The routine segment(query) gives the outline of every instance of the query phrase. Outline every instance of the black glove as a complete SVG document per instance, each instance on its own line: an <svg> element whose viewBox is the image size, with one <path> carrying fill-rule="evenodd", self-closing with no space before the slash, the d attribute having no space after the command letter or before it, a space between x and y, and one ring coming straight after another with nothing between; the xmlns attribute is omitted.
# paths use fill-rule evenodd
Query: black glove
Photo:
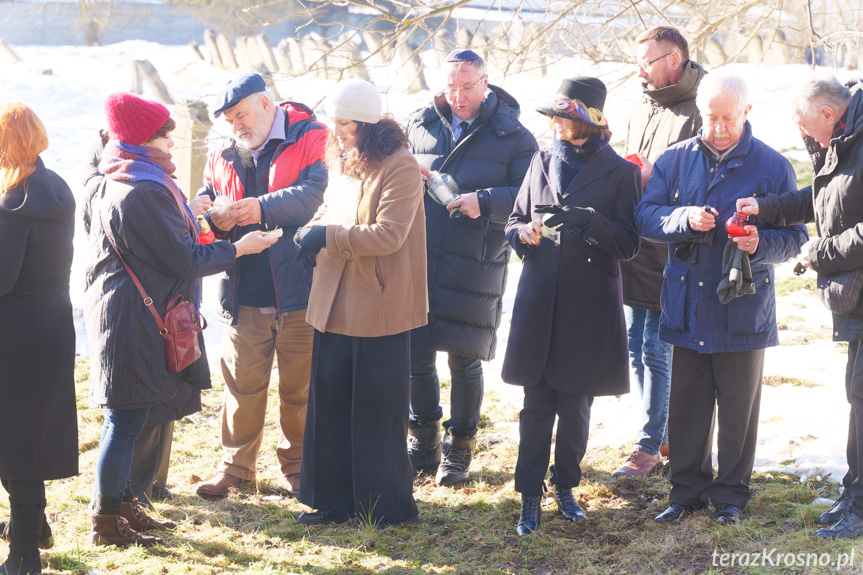
<svg viewBox="0 0 863 575"><path fill-rule="evenodd" d="M294 240L299 247L295 258L307 267L312 268L316 267L316 257L320 250L326 247L326 226L320 225L315 225L310 228L303 238L299 241L299 232L295 235Z"/></svg>
<svg viewBox="0 0 863 575"><path fill-rule="evenodd" d="M555 214L543 222L546 227L553 228L562 225L563 229L570 230L577 228L582 231L592 220L592 213L590 209L576 206L544 205L536 205L534 211L537 213L548 213Z"/></svg>

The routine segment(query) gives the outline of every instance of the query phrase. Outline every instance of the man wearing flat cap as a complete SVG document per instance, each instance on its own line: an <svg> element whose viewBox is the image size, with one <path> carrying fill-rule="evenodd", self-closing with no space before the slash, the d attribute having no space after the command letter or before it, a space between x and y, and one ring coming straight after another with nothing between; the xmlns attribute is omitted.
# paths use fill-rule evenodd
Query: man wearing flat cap
<svg viewBox="0 0 863 575"><path fill-rule="evenodd" d="M222 436L223 458L214 477L198 486L199 495L215 497L228 495L230 488L255 479L257 455L262 441L268 390L275 355L278 369L280 433L277 456L290 493L298 492L300 466L310 372L313 329L304 321L313 273L295 258L297 249L292 240L296 230L310 220L322 202L327 176L322 161L327 131L307 106L294 102L276 104L261 75L247 73L230 81L218 97L214 116L223 116L233 135L220 149L210 154L205 170L203 192L215 203L206 217L217 237L233 241L251 230L280 230L282 235L275 244L257 256L250 256L219 278L219 301L223 318L228 323L221 363L225 384L225 398L222 413Z"/></svg>
<svg viewBox="0 0 863 575"><path fill-rule="evenodd" d="M419 162L424 179L431 170L451 175L458 186L459 196L444 207L425 194L429 305L428 325L411 332L411 407L408 450L415 470L436 473L437 485L451 485L467 481L479 421L483 390L482 361L493 359L496 349L496 332L500 324L510 249L503 232L516 196L537 145L535 138L518 120L520 109L518 102L504 90L488 83L484 60L471 50L455 50L448 55L442 67L443 89L430 104L410 115L407 128L411 149ZM451 386L450 419L444 423L445 437L441 438L440 386L436 368L437 351L448 352Z"/></svg>

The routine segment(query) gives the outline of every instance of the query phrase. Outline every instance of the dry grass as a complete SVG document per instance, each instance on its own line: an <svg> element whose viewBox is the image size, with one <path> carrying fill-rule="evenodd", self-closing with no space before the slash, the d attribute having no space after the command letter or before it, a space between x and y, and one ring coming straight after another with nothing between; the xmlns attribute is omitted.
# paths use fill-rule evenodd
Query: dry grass
<svg viewBox="0 0 863 575"><path fill-rule="evenodd" d="M505 428L517 420L517 411L500 403L492 391L486 395L483 424L496 423L481 430L471 483L457 488L436 488L430 476L417 477L415 488L422 524L378 530L361 524L304 528L294 520L305 507L284 495L275 458L275 403L273 394L256 484L246 486L224 500L208 501L194 495L194 483L212 473L219 458L219 410L223 386L204 394L204 411L177 424L169 484L176 497L156 506L159 513L180 523L176 531L166 535L166 544L151 549L95 547L88 544L89 518L86 506L90 501L101 413L86 407L86 384L79 385L81 476L48 484L48 510L57 543L53 550L41 552L47 573L74 574L312 574L475 574L738 573L739 569L713 569L713 552L758 552L775 547L782 552L850 552L857 542L823 542L813 537L815 519L823 507L809 505L817 496L835 497L835 485L813 480L802 483L794 476L755 476L755 496L740 526L718 527L707 509L670 526L657 525L651 519L664 508L669 486L664 476L616 480L609 476L625 457L630 447L589 450L584 462L585 478L576 493L591 518L575 525L562 520L549 493L544 499L542 531L526 539L514 535L520 501L512 486L517 447ZM87 362L79 363L79 379L86 379ZM746 569L747 573L765 573L770 570ZM7 513L4 498L0 514Z"/></svg>

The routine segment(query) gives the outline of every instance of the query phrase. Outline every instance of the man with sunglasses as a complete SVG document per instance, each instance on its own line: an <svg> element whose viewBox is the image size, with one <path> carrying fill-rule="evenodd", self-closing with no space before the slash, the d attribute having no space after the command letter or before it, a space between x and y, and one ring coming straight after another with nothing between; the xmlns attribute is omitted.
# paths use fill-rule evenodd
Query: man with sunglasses
<svg viewBox="0 0 863 575"><path fill-rule="evenodd" d="M641 402L636 443L633 450L621 467L613 473L614 477L647 475L660 467L663 457L668 455L667 425L671 372L671 346L659 339L660 296L663 269L667 259L667 246L643 239L640 251L634 259L621 263L621 268L631 365L635 375L633 388L640 392ZM642 79L643 95L630 117L624 155L636 154L642 166L642 180L645 187L653 169L653 164L669 146L696 136L702 123L695 101L697 90L705 71L689 57L688 43L676 28L659 25L644 32L637 39L638 76Z"/></svg>
<svg viewBox="0 0 863 575"><path fill-rule="evenodd" d="M482 361L493 359L496 349L496 332L500 324L510 247L503 232L516 196L537 146L534 136L518 121L519 103L503 89L488 83L484 60L471 50L455 50L447 56L442 66L443 89L431 103L410 115L407 128L410 143L425 180L430 170L450 174L458 186L458 196L444 207L425 194L429 308L428 325L411 332L411 407L408 450L415 470L436 473L437 485L452 485L467 481L478 427L483 393ZM448 352L451 386L450 419L444 423L445 437L441 432L440 385L436 368L437 351Z"/></svg>

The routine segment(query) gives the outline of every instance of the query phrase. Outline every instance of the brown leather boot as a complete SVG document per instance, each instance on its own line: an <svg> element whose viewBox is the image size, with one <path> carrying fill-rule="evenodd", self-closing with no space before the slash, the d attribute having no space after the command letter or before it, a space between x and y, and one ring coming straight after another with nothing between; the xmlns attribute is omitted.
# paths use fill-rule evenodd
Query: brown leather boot
<svg viewBox="0 0 863 575"><path fill-rule="evenodd" d="M138 532L144 532L157 529L172 529L176 528L176 523L169 520L161 520L148 516L136 499L132 502L123 502L120 517L124 518L128 523L130 528Z"/></svg>
<svg viewBox="0 0 863 575"><path fill-rule="evenodd" d="M118 515L91 515L92 526L90 542L95 545L115 545L121 547L136 544L144 546L150 546L162 542L161 537L141 534L130 528L128 522Z"/></svg>

